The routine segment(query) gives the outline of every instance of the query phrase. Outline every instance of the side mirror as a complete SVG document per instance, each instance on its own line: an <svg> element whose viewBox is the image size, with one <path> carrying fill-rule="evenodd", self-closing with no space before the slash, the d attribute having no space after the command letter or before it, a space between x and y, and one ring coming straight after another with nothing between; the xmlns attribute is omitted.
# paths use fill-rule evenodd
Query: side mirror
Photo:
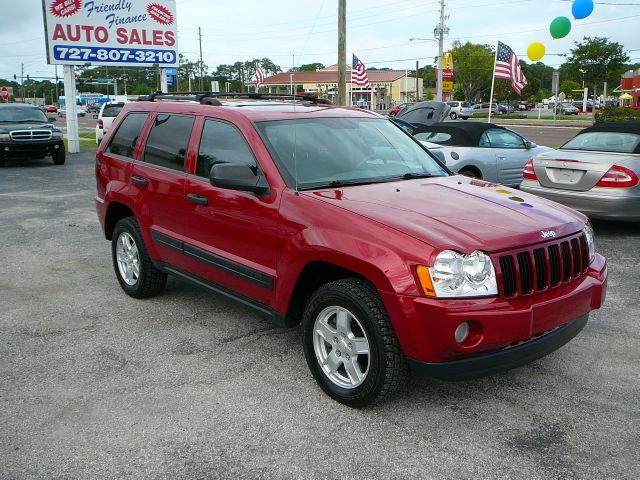
<svg viewBox="0 0 640 480"><path fill-rule="evenodd" d="M251 192L259 194L265 193L269 190L269 186L264 176L256 174L252 168L248 165L225 163L219 163L212 166L210 173L210 181L211 185L219 188Z"/></svg>
<svg viewBox="0 0 640 480"><path fill-rule="evenodd" d="M531 149L537 147L537 144L533 142L526 140L525 141L525 148L527 149Z"/></svg>
<svg viewBox="0 0 640 480"><path fill-rule="evenodd" d="M54 117L48 117L48 122L55 122L58 120Z"/></svg>

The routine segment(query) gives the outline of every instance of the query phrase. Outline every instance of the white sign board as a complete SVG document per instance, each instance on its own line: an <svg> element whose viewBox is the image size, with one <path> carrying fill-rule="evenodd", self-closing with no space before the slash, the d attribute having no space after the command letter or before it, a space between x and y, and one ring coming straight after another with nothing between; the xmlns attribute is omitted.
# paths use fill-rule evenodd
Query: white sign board
<svg viewBox="0 0 640 480"><path fill-rule="evenodd" d="M93 65L148 66L172 67L178 64L176 8L176 0L42 0L48 60L49 64L74 65L83 65L89 62Z"/></svg>

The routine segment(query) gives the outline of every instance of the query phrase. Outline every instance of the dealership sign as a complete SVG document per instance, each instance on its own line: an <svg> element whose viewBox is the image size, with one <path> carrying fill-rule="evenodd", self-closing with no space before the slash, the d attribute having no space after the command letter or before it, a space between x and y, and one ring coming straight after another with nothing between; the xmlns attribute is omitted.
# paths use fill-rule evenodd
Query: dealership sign
<svg viewBox="0 0 640 480"><path fill-rule="evenodd" d="M145 66L158 65L162 67L178 66L176 11L176 0L43 0L43 10L48 60L49 64L83 65L87 63L94 65L112 65Z"/></svg>

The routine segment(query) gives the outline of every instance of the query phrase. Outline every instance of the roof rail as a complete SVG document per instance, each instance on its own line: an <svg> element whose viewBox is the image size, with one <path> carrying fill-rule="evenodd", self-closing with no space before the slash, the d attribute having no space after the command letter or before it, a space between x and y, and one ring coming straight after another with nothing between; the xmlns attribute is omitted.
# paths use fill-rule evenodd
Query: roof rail
<svg viewBox="0 0 640 480"><path fill-rule="evenodd" d="M283 100L297 100L326 105L333 105L333 102L327 99L317 97L316 95L306 94L282 94L260 93L253 93L245 92L241 93L233 92L175 92L169 93L157 92L149 95L138 97L139 101L173 100L194 101L204 104L221 106L221 103L216 98L241 98L265 100L271 99L272 100L278 99Z"/></svg>

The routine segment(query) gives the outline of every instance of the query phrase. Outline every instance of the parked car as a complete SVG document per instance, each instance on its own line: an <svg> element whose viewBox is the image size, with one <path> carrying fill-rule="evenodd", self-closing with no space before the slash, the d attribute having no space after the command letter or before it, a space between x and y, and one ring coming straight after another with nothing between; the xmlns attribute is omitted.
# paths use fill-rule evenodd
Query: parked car
<svg viewBox="0 0 640 480"><path fill-rule="evenodd" d="M402 103L391 108L388 113L388 116L391 117L397 116L399 113L405 110L411 106L415 104L415 102L405 102L407 103Z"/></svg>
<svg viewBox="0 0 640 480"><path fill-rule="evenodd" d="M441 151L445 159L447 167L454 172L467 176L501 184L516 187L521 183L525 165L530 158L535 155L552 149L537 145L509 129L492 123L476 122L459 123L445 122L413 130L414 137L424 143L432 152Z"/></svg>
<svg viewBox="0 0 640 480"><path fill-rule="evenodd" d="M309 96L296 96L296 109L284 101L263 100L252 92L227 101L222 93L184 97L201 103L162 100L162 95L126 104L98 148L96 157L97 211L106 238L111 241L115 275L125 293L137 299L160 294L170 274L251 308L282 326L302 324L302 341L307 364L320 387L334 399L352 407L363 407L390 394L402 384L409 364L443 378L469 378L512 368L550 353L578 334L588 321L589 312L600 307L605 297L607 272L605 259L594 251L593 233L584 215L535 196L512 192L489 182L453 175L418 142L387 119L368 111L331 106ZM283 374L282 387L294 388Z"/></svg>
<svg viewBox="0 0 640 480"><path fill-rule="evenodd" d="M87 113L85 109L80 107L77 107L77 116L82 117L86 116L86 112ZM63 108L58 109L58 116L62 117L66 117L67 110L64 106Z"/></svg>
<svg viewBox="0 0 640 480"><path fill-rule="evenodd" d="M99 144L102 140L105 134L109 129L113 121L121 111L125 103L104 103L102 106L98 115L96 127L95 126L96 143Z"/></svg>
<svg viewBox="0 0 640 480"><path fill-rule="evenodd" d="M575 107L573 103L569 102L562 102L557 104L556 108L556 112L561 115L578 115L579 111L578 108Z"/></svg>
<svg viewBox="0 0 640 480"><path fill-rule="evenodd" d="M473 110L472 105L468 102L454 101L445 102L452 108L449 115L452 120L456 120L457 118L461 118L465 120L473 116Z"/></svg>
<svg viewBox="0 0 640 480"><path fill-rule="evenodd" d="M89 113L99 113L101 109L103 104L94 103L96 104L87 105L86 112Z"/></svg>
<svg viewBox="0 0 640 480"><path fill-rule="evenodd" d="M575 208L593 218L633 221L640 221L640 122L628 122L597 125L587 128L563 145L559 150L546 152L533 158L527 164L521 189Z"/></svg>
<svg viewBox="0 0 640 480"><path fill-rule="evenodd" d="M58 108L54 105L45 105L43 108L44 112L47 113L56 113L58 112Z"/></svg>
<svg viewBox="0 0 640 480"><path fill-rule="evenodd" d="M47 117L41 109L33 105L17 103L0 104L0 167L4 167L8 159L15 158L19 159L28 158L40 159L50 155L55 165L61 165L65 163L65 152L63 140L63 134L61 130L50 124L57 119Z"/></svg>
<svg viewBox="0 0 640 480"><path fill-rule="evenodd" d="M580 112L582 112L584 106L583 101L575 101L571 103L573 104L573 106ZM592 112L594 107L594 105L592 101L588 100L587 103L586 108L586 112Z"/></svg>
<svg viewBox="0 0 640 480"><path fill-rule="evenodd" d="M505 114L509 113L510 109L508 105L503 103L499 103L501 104L498 104L498 113L501 114Z"/></svg>
<svg viewBox="0 0 640 480"><path fill-rule="evenodd" d="M491 109L492 114L498 114L502 113L500 108L499 108L498 104L494 103L491 104L487 103L474 104L472 108L475 115L487 115Z"/></svg>

